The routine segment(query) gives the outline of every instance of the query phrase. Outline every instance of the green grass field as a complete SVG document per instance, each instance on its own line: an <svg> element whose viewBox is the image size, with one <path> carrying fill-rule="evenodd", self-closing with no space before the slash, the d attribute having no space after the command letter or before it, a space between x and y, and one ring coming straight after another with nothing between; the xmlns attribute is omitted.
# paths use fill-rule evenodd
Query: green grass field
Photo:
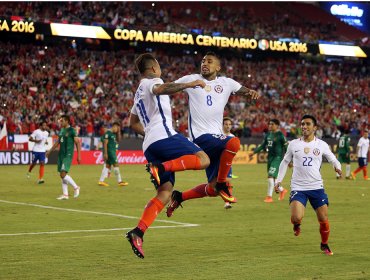
<svg viewBox="0 0 370 280"><path fill-rule="evenodd" d="M60 181L55 166L46 166L45 185L36 185L38 166L34 169L31 180L26 179L26 166L1 166L0 211L0 279L304 279L370 279L370 182L358 177L357 181L336 180L334 172L328 164L324 165L322 171L330 203L329 218L331 225L330 245L335 255L331 257L323 255L319 249L320 239L316 218L312 208L308 205L300 237L293 236L288 201L279 202L274 195L274 203L266 204L262 201L266 192L266 165L234 166L234 173L241 177L234 180L235 194L239 201L231 210L225 210L221 198L207 198L184 202L184 208L179 208L170 220L163 211L145 236L144 243L145 259L139 259L133 253L129 244L123 236L126 231L136 225L146 203L155 193L143 166L121 166L122 177L130 183L128 187L117 187L114 176L106 181L112 185L107 188L96 186L102 166L73 166L70 174L81 187L81 196L77 199L70 198L67 202L54 199L61 193ZM205 179L204 171L188 171L177 174L177 189L184 190L194 186ZM290 179L290 170L285 179L285 187Z"/></svg>

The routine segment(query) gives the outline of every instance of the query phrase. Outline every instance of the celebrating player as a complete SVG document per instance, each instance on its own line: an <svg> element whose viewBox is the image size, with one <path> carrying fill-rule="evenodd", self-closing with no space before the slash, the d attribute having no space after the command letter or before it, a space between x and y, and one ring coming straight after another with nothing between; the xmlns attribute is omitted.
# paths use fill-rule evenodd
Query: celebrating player
<svg viewBox="0 0 370 280"><path fill-rule="evenodd" d="M368 129L364 129L363 135L359 140L356 150L357 150L358 163L359 167L353 172L351 173L351 177L354 181L356 178L356 174L360 172L362 169L363 173L363 176L365 180L369 180L368 176L367 175L367 157L369 150L369 138Z"/></svg>
<svg viewBox="0 0 370 280"><path fill-rule="evenodd" d="M117 143L120 139L120 125L118 122L114 122L110 131L108 128L102 136L101 140L103 147L103 157L105 162L98 185L108 187L109 185L104 181L107 176L108 178L108 172L113 164L114 169L114 173L117 179L119 186L127 186L129 183L122 181L118 163L116 154L117 148Z"/></svg>
<svg viewBox="0 0 370 280"><path fill-rule="evenodd" d="M236 203L236 198L231 195L227 183L227 175L231 167L232 161L240 147L240 141L237 137L225 136L222 130L222 124L224 109L231 94L235 94L254 99L260 98L256 91L249 89L230 78L217 76L221 69L221 64L220 60L216 54L212 52L208 52L201 61L201 74L194 74L185 76L177 80L176 83L188 82L195 79L202 80L205 84L204 88L188 88L184 90L188 95L189 99L189 116L188 120L190 139L206 152L210 159L210 164L206 171L208 183L203 184L182 193L176 190L173 192L170 205L167 209L167 217L172 216L174 210L178 208L182 202L191 199L201 198L207 196L215 196L219 195L225 200L231 203Z"/></svg>
<svg viewBox="0 0 370 280"><path fill-rule="evenodd" d="M268 127L269 132L265 135L263 143L259 146L249 155L250 159L256 154L263 150L267 150L268 154L268 164L267 162L268 180L267 195L263 202L269 203L273 202L272 196L274 188L275 182L278 172L279 166L281 162L287 147L288 143L285 138L283 134L279 129L280 124L279 120L275 119L270 119ZM281 191L278 199L283 200L287 190L283 189L285 190Z"/></svg>
<svg viewBox="0 0 370 280"><path fill-rule="evenodd" d="M131 111L130 120L130 124L133 130L137 133L144 136L143 148L144 154L149 163L147 169L151 175L151 179L157 190L157 195L149 201L136 228L128 232L126 236L132 247L133 252L140 258L144 258L144 253L142 247L144 233L153 222L164 207L170 200L175 180L174 172L186 170L197 170L206 168L209 164L209 158L202 150L186 138L180 134L176 133L172 126L172 116L169 96L163 96L166 94L172 94L187 88L204 87L204 81L192 79L194 80L184 83L163 83L161 77L161 69L159 64L152 54L147 53L139 56L135 62L136 66L142 77L134 98L134 104Z"/></svg>
<svg viewBox="0 0 370 280"><path fill-rule="evenodd" d="M291 182L290 207L291 211L291 221L293 225L293 231L296 236L300 235L301 230L300 226L303 218L307 201L309 201L316 213L318 221L320 225L321 242L320 249L327 255L334 255L328 245L328 240L330 231L328 217L328 197L324 190L322 178L320 172L323 156L333 165L336 172L341 175L341 166L339 162L331 151L327 143L315 137L315 132L317 128L317 121L312 115L304 115L301 120L302 137L298 139L292 140L288 146L285 156L279 167L279 171L275 186L275 191L282 191L281 183L286 173L289 164L293 159L293 172Z"/></svg>
<svg viewBox="0 0 370 280"><path fill-rule="evenodd" d="M58 156L57 170L60 172L60 176L62 180L62 195L56 198L59 200L65 200L69 199L68 188L68 183L72 186L74 190L74 198L78 197L80 193L80 188L75 182L70 175L66 174L69 172L72 161L74 150L74 146L76 146L77 152L77 162L80 163L81 159L80 150L81 150L79 141L76 132L74 128L70 126L70 119L67 115L63 115L60 119L60 123L62 128L58 136L59 138L58 140L46 154L47 158L53 150L59 145L60 145Z"/></svg>
<svg viewBox="0 0 370 280"><path fill-rule="evenodd" d="M32 150L32 162L29 167L27 175L27 178L30 178L31 172L34 167L37 163L38 160L40 165L39 172L39 177L37 183L40 184L44 183L44 178L43 180L44 173L45 157L46 151L47 139L49 134L47 130L46 132L47 127L47 123L43 121L42 121L39 129L37 129L33 131L29 138L29 141L35 143Z"/></svg>

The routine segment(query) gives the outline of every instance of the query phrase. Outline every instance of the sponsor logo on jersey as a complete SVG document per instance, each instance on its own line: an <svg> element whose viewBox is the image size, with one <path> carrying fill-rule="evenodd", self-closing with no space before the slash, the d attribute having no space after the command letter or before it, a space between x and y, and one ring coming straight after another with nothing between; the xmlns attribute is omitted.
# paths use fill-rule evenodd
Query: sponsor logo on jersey
<svg viewBox="0 0 370 280"><path fill-rule="evenodd" d="M316 148L313 150L313 154L316 156L319 156L320 154L320 150Z"/></svg>
<svg viewBox="0 0 370 280"><path fill-rule="evenodd" d="M215 92L218 93L222 93L223 91L223 87L220 85L216 85L214 88Z"/></svg>

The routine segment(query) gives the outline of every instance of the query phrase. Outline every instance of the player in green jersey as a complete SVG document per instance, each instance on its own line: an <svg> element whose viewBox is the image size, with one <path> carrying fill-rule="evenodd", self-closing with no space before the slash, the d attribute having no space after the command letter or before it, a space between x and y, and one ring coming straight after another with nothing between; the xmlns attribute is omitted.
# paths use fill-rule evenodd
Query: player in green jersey
<svg viewBox="0 0 370 280"><path fill-rule="evenodd" d="M58 140L46 154L46 158L58 145L60 146L58 155L57 168L59 173L62 180L62 188L63 194L56 199L61 200L65 200L69 199L68 190L68 183L72 186L74 190L74 198L78 197L80 192L80 188L75 182L70 175L66 174L69 172L74 152L74 146L76 146L77 152L77 162L80 163L81 162L80 143L76 132L74 128L70 126L70 118L66 115L62 115L60 121L61 129L58 136Z"/></svg>
<svg viewBox="0 0 370 280"><path fill-rule="evenodd" d="M268 153L268 162L267 166L268 174L268 182L267 195L263 202L269 203L273 202L272 195L274 189L275 179L277 178L279 167L285 153L288 143L285 138L283 134L279 129L280 124L279 120L275 119L270 119L268 127L268 133L265 135L264 140L261 145L260 145L249 154L250 160L256 154L265 149ZM279 200L283 200L287 190L280 191Z"/></svg>
<svg viewBox="0 0 370 280"><path fill-rule="evenodd" d="M112 165L114 168L114 173L117 179L119 186L127 186L129 183L122 181L118 163L116 154L118 145L117 141L119 141L121 132L120 129L120 125L118 122L114 122L111 129L107 129L101 138L103 149L104 166L101 175L98 185L107 187L109 186L104 180L108 175L109 171Z"/></svg>
<svg viewBox="0 0 370 280"><path fill-rule="evenodd" d="M346 165L346 174L345 179L350 179L351 170L350 165L350 137L348 136L349 132L348 130L344 130L343 133L339 139L338 146L338 159L341 164L345 163ZM337 173L336 177L339 179L342 177Z"/></svg>

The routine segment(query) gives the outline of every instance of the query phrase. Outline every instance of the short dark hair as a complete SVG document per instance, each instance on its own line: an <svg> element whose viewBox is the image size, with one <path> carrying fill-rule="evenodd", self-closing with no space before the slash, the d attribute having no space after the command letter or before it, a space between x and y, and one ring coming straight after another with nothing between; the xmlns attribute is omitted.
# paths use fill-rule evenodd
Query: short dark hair
<svg viewBox="0 0 370 280"><path fill-rule="evenodd" d="M113 122L112 126L116 126L115 125L120 127L120 123L116 121L114 122Z"/></svg>
<svg viewBox="0 0 370 280"><path fill-rule="evenodd" d="M301 122L303 119L311 119L316 127L317 125L317 121L315 117L311 115L305 114L307 115L305 115L301 118Z"/></svg>
<svg viewBox="0 0 370 280"><path fill-rule="evenodd" d="M232 119L229 117L224 117L223 119L223 123L224 125L225 121L229 121L232 122Z"/></svg>
<svg viewBox="0 0 370 280"><path fill-rule="evenodd" d="M70 123L70 117L67 115L63 115L59 118L66 120L68 123L69 125Z"/></svg>
<svg viewBox="0 0 370 280"><path fill-rule="evenodd" d="M141 54L135 61L135 63L137 70L141 73L139 74L143 74L145 71L146 70L152 66L151 63L154 61L156 61L155 57L152 54L148 53L143 53L145 54Z"/></svg>
<svg viewBox="0 0 370 280"><path fill-rule="evenodd" d="M206 56L213 56L217 58L219 61L220 59L220 58L216 53L212 51L208 51L205 55Z"/></svg>
<svg viewBox="0 0 370 280"><path fill-rule="evenodd" d="M273 123L279 126L280 125L280 121L277 119L270 119L269 123L270 122L274 122Z"/></svg>

